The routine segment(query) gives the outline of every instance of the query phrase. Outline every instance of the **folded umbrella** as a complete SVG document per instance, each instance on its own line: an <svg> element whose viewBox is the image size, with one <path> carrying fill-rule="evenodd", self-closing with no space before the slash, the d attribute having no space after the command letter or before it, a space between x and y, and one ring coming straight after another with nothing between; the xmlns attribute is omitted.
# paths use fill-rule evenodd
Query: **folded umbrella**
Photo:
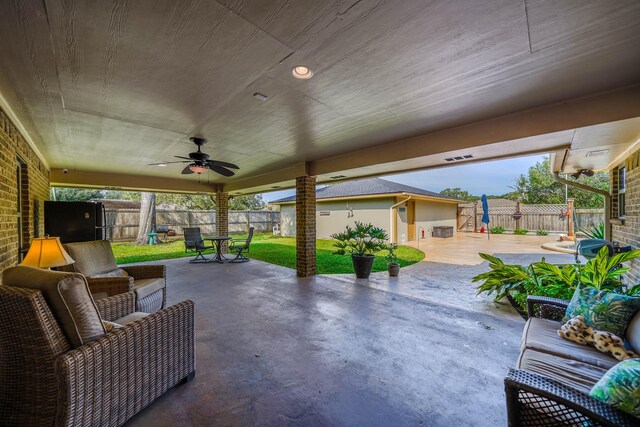
<svg viewBox="0 0 640 427"><path fill-rule="evenodd" d="M486 223L487 225L487 233L488 239L490 239L489 222L490 222L489 213L488 201L486 196L484 193L481 198L483 210L483 215L481 221L482 223Z"/></svg>

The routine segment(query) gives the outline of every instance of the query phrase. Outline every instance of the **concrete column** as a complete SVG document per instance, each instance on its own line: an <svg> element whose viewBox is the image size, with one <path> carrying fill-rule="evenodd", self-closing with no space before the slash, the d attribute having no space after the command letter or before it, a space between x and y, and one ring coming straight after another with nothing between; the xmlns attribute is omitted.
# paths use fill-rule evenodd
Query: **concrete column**
<svg viewBox="0 0 640 427"><path fill-rule="evenodd" d="M224 192L216 192L216 234L219 236L227 236L229 233L228 223L229 217L228 202L229 200L228 193ZM222 252L225 253L227 252L228 242L222 242Z"/></svg>
<svg viewBox="0 0 640 427"><path fill-rule="evenodd" d="M316 194L315 192L316 180L315 176L302 176L296 178L296 268L298 277L308 277L316 274Z"/></svg>

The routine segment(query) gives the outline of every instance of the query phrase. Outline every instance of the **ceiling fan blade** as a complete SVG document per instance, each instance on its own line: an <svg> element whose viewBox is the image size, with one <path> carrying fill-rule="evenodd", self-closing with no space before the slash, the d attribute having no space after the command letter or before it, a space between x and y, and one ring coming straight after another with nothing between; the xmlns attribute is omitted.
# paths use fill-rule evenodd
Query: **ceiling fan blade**
<svg viewBox="0 0 640 427"><path fill-rule="evenodd" d="M148 164L148 165L153 166L162 165L178 163L187 163L187 161L173 161L171 162L161 162Z"/></svg>
<svg viewBox="0 0 640 427"><path fill-rule="evenodd" d="M183 159L191 161L192 161L194 160L189 157L177 156L173 156L176 158Z"/></svg>
<svg viewBox="0 0 640 427"><path fill-rule="evenodd" d="M215 164L209 163L208 165L209 169L227 177L233 176L235 174L234 172L223 167Z"/></svg>
<svg viewBox="0 0 640 427"><path fill-rule="evenodd" d="M181 174L193 174L194 172L190 169L190 165L186 166L182 171Z"/></svg>
<svg viewBox="0 0 640 427"><path fill-rule="evenodd" d="M227 168L235 169L239 169L240 168L236 165L231 163L215 160L208 160L207 162L211 165L221 166Z"/></svg>

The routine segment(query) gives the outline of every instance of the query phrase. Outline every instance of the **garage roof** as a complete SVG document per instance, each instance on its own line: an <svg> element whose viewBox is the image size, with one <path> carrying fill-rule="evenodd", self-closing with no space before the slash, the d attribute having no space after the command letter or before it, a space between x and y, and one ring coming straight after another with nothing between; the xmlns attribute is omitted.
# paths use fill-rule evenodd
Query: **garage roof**
<svg viewBox="0 0 640 427"><path fill-rule="evenodd" d="M356 197L362 197L380 195L402 194L423 196L440 199L451 202L461 202L460 200L444 196L438 193L378 178L365 179L339 183L320 188L316 190L316 200ZM270 202L274 204L290 203L296 201L296 195Z"/></svg>

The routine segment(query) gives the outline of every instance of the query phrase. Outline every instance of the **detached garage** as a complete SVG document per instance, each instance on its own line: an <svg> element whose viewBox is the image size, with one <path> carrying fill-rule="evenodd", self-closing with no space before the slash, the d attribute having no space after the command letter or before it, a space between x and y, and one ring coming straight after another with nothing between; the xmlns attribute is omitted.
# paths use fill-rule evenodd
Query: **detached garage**
<svg viewBox="0 0 640 427"><path fill-rule="evenodd" d="M371 223L387 231L391 237L391 241L401 243L414 240L421 236L423 231L425 236L431 235L434 227L443 227L436 232L447 231L455 232L456 228L457 204L462 201L443 196L437 193L377 178L333 184L316 190L316 202L317 238L329 238L331 234L342 231L348 225L353 225L355 221ZM282 236L294 236L296 220L295 205L295 196L291 196L271 203L280 206L281 216L280 231Z"/></svg>

